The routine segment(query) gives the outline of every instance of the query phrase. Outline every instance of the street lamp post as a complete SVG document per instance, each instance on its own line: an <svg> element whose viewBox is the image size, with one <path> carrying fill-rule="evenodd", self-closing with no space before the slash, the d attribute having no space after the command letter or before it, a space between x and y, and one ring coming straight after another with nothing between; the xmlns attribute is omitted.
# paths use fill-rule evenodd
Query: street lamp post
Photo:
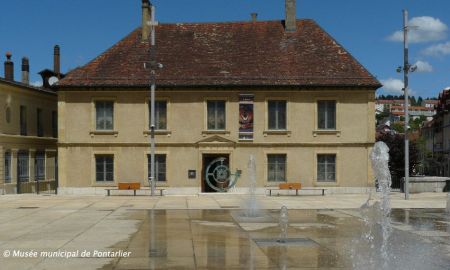
<svg viewBox="0 0 450 270"><path fill-rule="evenodd" d="M404 133L405 133L404 138L404 144L405 150L404 148L405 164L405 182L404 180L405 199L409 199L409 145L408 132L409 112L408 108L409 104L408 89L408 80L409 66L408 55L409 51L408 46L408 11L403 9L404 31L404 65L403 69L404 75L404 100L405 98L404 105L405 116Z"/></svg>
<svg viewBox="0 0 450 270"><path fill-rule="evenodd" d="M156 59L155 36L155 29L158 23L155 19L155 6L150 3L151 13L151 21L147 22L151 29L150 48L149 52L150 56L150 62L151 74L150 79L151 83L150 90L150 133L151 137L150 142L151 146L150 159L150 176L151 196L155 196L155 100L156 78L156 69L159 65L156 64Z"/></svg>
<svg viewBox="0 0 450 270"><path fill-rule="evenodd" d="M409 72L414 72L418 68L414 65L411 66L409 63L408 32L410 29L416 26L408 26L408 11L403 9L403 20L404 28L403 26L404 40L404 62L403 66L404 80L404 110L405 114L404 133L404 141L405 171L404 186L405 196L405 200L409 199L409 140L408 136L409 114L409 88L408 90L409 82L409 77L408 79Z"/></svg>

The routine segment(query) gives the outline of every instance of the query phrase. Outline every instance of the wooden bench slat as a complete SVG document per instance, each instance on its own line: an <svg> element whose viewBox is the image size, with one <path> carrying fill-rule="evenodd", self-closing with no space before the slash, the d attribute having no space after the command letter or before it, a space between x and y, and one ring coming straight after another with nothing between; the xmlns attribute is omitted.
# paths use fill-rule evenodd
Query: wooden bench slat
<svg viewBox="0 0 450 270"><path fill-rule="evenodd" d="M134 190L139 189L141 188L141 184L138 182L128 182L130 183L123 182L119 182L118 185L118 189L121 190Z"/></svg>
<svg viewBox="0 0 450 270"><path fill-rule="evenodd" d="M301 183L293 183L287 182L285 183L280 183L278 186L278 188L269 188L269 196L271 196L272 192L272 190L295 190L296 192L296 196L298 196L298 191L301 190L315 190L322 191L322 196L326 195L325 194L325 188L302 188L302 187Z"/></svg>
<svg viewBox="0 0 450 270"><path fill-rule="evenodd" d="M136 195L136 191L139 190L147 190L141 188L141 183L137 182L119 182L117 186L118 187L104 189L107 191L107 196L110 196L110 191L113 190L133 190L133 193L135 197ZM160 192L160 196L163 196L163 191L166 189L158 188L155 190Z"/></svg>
<svg viewBox="0 0 450 270"><path fill-rule="evenodd" d="M279 185L279 189L301 189L301 183L280 183Z"/></svg>

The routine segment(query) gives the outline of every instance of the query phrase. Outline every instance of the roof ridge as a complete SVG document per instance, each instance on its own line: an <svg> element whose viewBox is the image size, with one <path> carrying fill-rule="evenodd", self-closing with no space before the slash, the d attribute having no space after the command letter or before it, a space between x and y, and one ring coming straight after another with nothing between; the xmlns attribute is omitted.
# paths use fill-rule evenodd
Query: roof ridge
<svg viewBox="0 0 450 270"><path fill-rule="evenodd" d="M382 85L348 51L312 19L298 19L297 24L299 29L294 32L286 32L281 20L268 21L244 22L192 23L161 24L157 29L156 53L157 61L163 64L164 68L157 71L157 80L163 78L168 85L275 85L303 85L310 86L327 84L332 85L369 85L376 89ZM127 85L139 84L144 80L148 80L149 75L143 64L150 60L148 42L142 42L140 38L141 27L138 27L116 43L86 64L71 71L58 83L58 87L84 85Z"/></svg>
<svg viewBox="0 0 450 270"><path fill-rule="evenodd" d="M278 22L284 22L284 20L276 19L272 19L274 20L261 20L253 21L249 20L235 21L224 21L216 22L212 21L198 22L159 22L159 25L200 25L221 24L252 24ZM313 19L307 18L300 18L302 19L298 19L295 21L300 22L304 21L306 22L310 21L315 22Z"/></svg>

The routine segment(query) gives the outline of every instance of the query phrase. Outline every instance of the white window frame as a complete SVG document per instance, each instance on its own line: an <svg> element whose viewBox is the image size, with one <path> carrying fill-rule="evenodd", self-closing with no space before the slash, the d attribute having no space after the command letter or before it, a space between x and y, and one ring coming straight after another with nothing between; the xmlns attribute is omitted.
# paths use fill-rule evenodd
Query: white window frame
<svg viewBox="0 0 450 270"><path fill-rule="evenodd" d="M46 170L46 156L45 151L36 151L35 156L35 181L38 180L45 180Z"/></svg>
<svg viewBox="0 0 450 270"><path fill-rule="evenodd" d="M287 130L288 118L288 104L287 100L283 99L268 99L266 103L267 113L267 130L271 131L275 131L282 130L280 131ZM271 101L276 103L276 107L275 114L276 112L275 119L275 123L276 121L275 127L271 128L270 123L270 118L271 120L270 113L270 105ZM279 118L279 111L280 111L279 107L279 103L282 103L280 102L284 102L285 106L285 116L284 127L280 127Z"/></svg>
<svg viewBox="0 0 450 270"><path fill-rule="evenodd" d="M12 177L11 173L12 165L12 152L8 150L9 151L5 151L4 156L4 179L5 183L11 183L11 179Z"/></svg>
<svg viewBox="0 0 450 270"><path fill-rule="evenodd" d="M162 131L168 130L168 101L165 99L158 99L156 100L155 101L155 130ZM160 122L160 111L157 109L159 108L158 105L160 103L164 103L165 105L165 128L159 128ZM151 123L151 102L148 102L147 108L148 108L148 128L150 131Z"/></svg>
<svg viewBox="0 0 450 270"><path fill-rule="evenodd" d="M318 183L322 183L326 184L329 183L333 184L337 184L338 176L338 155L335 153L316 153L316 182ZM329 164L327 160L323 165L325 169L324 174L325 179L319 179L319 166L323 164L319 162L319 156L334 156L334 178L333 182L328 180L327 168Z"/></svg>
<svg viewBox="0 0 450 270"><path fill-rule="evenodd" d="M317 129L320 130L337 130L337 104L338 104L337 100L333 99L318 99L317 102ZM333 118L334 127L330 127L328 126L329 114L329 108L328 103L330 103L331 102L335 103L334 104L334 120ZM320 116L319 116L321 112L320 109L320 105L323 101L326 105L325 107L324 118L325 116L324 123L325 127L320 127Z"/></svg>
<svg viewBox="0 0 450 270"><path fill-rule="evenodd" d="M227 100L225 99L217 98L215 99L207 99L205 103L206 107L205 122L205 126L207 131L225 131L227 127ZM208 105L211 101L215 103L215 111L214 109L215 117L214 115L215 120L214 124L215 128L210 128L208 125L209 114L208 113ZM223 102L224 104L224 124L223 128L219 128L218 125L218 116L217 103L219 102Z"/></svg>
<svg viewBox="0 0 450 270"><path fill-rule="evenodd" d="M94 100L94 130L99 131L114 131L115 125L115 101L110 99L98 99ZM100 103L111 103L112 105L112 120L111 122L112 126L111 128L103 127L99 127L98 124L98 117L97 105ZM103 117L107 117L109 116L103 115ZM102 108L105 109L105 108L106 107ZM105 111L104 114L106 114Z"/></svg>
<svg viewBox="0 0 450 270"><path fill-rule="evenodd" d="M115 156L112 154L95 154L94 159L94 174L95 172L94 178L96 183L114 183L115 179ZM112 179L110 180L107 179L107 174L108 172L106 168L106 162L104 159L102 163L103 169L104 170L100 173L103 173L103 179L99 180L97 177L97 158L99 158L101 157L105 158L106 157L111 157L112 159L112 167L113 165L112 172Z"/></svg>
<svg viewBox="0 0 450 270"><path fill-rule="evenodd" d="M267 182L271 183L278 182L287 182L287 154L285 153L267 153L266 156L267 166L266 170L267 176ZM275 173L275 179L273 180L270 179L269 167L271 164L269 161L269 157L271 156L283 156L284 158L284 180L282 179L281 181L277 176L277 170ZM279 163L277 161L275 166Z"/></svg>
<svg viewBox="0 0 450 270"><path fill-rule="evenodd" d="M28 182L30 179L30 156L29 151L24 150L20 150L17 155L17 165L18 169L17 178L19 182ZM22 171L19 170L24 168L20 165L20 162L24 162L26 161L26 166L24 170ZM23 160L21 159L25 157L26 157L26 160Z"/></svg>
<svg viewBox="0 0 450 270"><path fill-rule="evenodd" d="M156 182L163 183L167 183L167 154L165 153L155 153L155 169L156 167L155 174ZM158 157L160 157L163 156L165 160L164 161L164 180L159 180L160 170L159 166L158 168L159 163L158 161ZM149 180L150 178L150 172L151 174L150 167L150 161L151 157L150 154L147 154L147 176Z"/></svg>

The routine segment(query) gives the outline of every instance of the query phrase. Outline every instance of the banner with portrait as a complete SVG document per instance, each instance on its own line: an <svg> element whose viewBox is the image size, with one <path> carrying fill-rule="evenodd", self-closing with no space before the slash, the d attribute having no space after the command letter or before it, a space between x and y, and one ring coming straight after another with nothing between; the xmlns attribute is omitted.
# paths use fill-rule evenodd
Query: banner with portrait
<svg viewBox="0 0 450 270"><path fill-rule="evenodd" d="M254 100L254 94L241 94L239 97L239 140L253 140L253 130L254 116L253 112Z"/></svg>

